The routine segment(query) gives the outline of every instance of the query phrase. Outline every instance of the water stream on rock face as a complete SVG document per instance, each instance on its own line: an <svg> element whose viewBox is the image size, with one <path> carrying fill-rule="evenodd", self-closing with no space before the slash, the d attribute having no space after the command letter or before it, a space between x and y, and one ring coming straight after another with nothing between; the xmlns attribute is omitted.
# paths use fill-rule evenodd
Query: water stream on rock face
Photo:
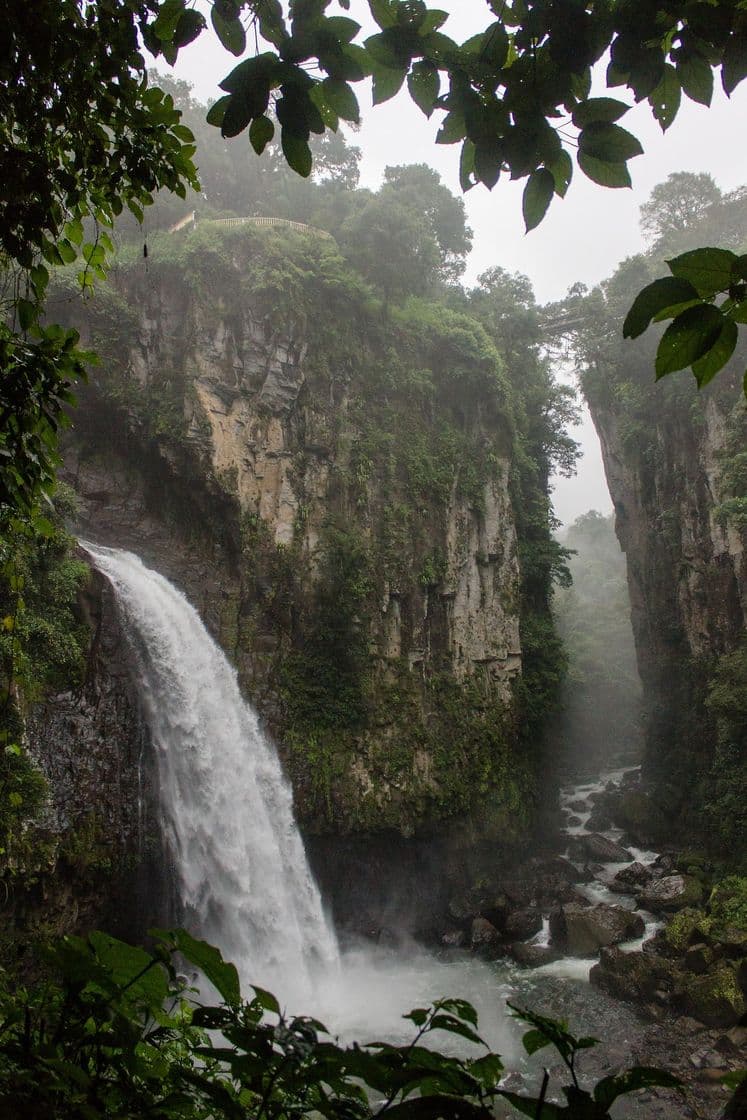
<svg viewBox="0 0 747 1120"><path fill-rule="evenodd" d="M467 955L443 962L416 945L394 949L367 945L341 953L324 911L293 816L292 795L273 746L240 692L235 671L207 632L195 609L175 587L131 553L84 544L96 566L111 582L138 660L142 698L157 760L164 833L186 924L192 932L214 943L237 965L245 989L252 982L273 990L291 1013L313 1014L346 1040L382 1038L404 1042L412 1037L412 1025L401 1018L406 1011L444 996L460 995L477 1006L483 1037L504 1055L516 1053L517 1026L504 1013L509 988L505 973Z"/></svg>

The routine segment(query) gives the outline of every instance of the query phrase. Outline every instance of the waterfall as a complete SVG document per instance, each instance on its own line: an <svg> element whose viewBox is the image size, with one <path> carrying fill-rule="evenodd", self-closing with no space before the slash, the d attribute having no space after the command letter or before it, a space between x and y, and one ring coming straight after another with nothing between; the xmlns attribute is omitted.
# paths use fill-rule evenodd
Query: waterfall
<svg viewBox="0 0 747 1120"><path fill-rule="evenodd" d="M258 717L240 694L236 673L205 628L196 610L168 580L147 567L132 553L84 544L96 565L112 585L139 663L141 693L157 760L164 831L187 927L194 933L219 946L225 957L236 964L243 981L269 987L298 1010L314 995L315 977L328 978L339 962L336 939L326 919L293 815L292 795L273 746L260 727Z"/></svg>

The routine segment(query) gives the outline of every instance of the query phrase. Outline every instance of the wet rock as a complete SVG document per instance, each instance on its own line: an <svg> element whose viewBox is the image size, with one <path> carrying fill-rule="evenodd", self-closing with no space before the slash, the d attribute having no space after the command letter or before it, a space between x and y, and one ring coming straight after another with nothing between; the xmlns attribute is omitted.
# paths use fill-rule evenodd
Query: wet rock
<svg viewBox="0 0 747 1120"><path fill-rule="evenodd" d="M594 832L602 832L611 828L613 823L611 818L607 812L603 809L595 809L589 817L586 823L587 829Z"/></svg>
<svg viewBox="0 0 747 1120"><path fill-rule="evenodd" d="M577 904L569 904L553 912L550 917L551 944L572 956L593 956L600 947L612 945L643 934L645 928L643 920L638 914L624 909L603 904L590 907L583 907Z"/></svg>
<svg viewBox="0 0 747 1120"><path fill-rule="evenodd" d="M654 955L641 952L626 952L614 946L601 948L599 963L593 966L590 973L590 981L610 994L623 1000L637 1002L664 1002L668 997L668 993L673 985L675 970L672 963Z"/></svg>
<svg viewBox="0 0 747 1120"><path fill-rule="evenodd" d="M489 954L497 953L501 942L500 932L486 918L478 917L472 921L470 935L470 943L472 948Z"/></svg>
<svg viewBox="0 0 747 1120"><path fill-rule="evenodd" d="M497 922L487 908L483 907L481 912L502 929L510 911L547 908L572 897L573 885L584 877L571 862L561 857L544 858L536 857L529 860L512 875L502 878L500 884L505 900L505 916Z"/></svg>
<svg viewBox="0 0 747 1120"><path fill-rule="evenodd" d="M466 941L466 934L462 929L450 930L441 935L441 945L448 948L459 948L463 947Z"/></svg>
<svg viewBox="0 0 747 1120"><path fill-rule="evenodd" d="M511 945L511 955L517 963L525 967L538 967L560 959L561 955L557 950L549 946L543 946L522 942L517 942Z"/></svg>
<svg viewBox="0 0 747 1120"><path fill-rule="evenodd" d="M579 798L571 802L567 803L566 808L575 813L586 813L589 809L589 804L587 800Z"/></svg>
<svg viewBox="0 0 747 1120"><path fill-rule="evenodd" d="M582 821L581 818L572 814L567 817L565 822L567 827L578 827L582 825Z"/></svg>
<svg viewBox="0 0 747 1120"><path fill-rule="evenodd" d="M686 970L699 975L705 974L712 963L714 959L714 951L711 947L704 943L692 945L686 951L683 962Z"/></svg>
<svg viewBox="0 0 747 1120"><path fill-rule="evenodd" d="M650 866L653 873L658 876L669 875L675 871L675 859L671 853L666 852L659 855Z"/></svg>
<svg viewBox="0 0 747 1120"><path fill-rule="evenodd" d="M616 890L623 888L628 890L632 887L639 887L648 884L652 878L652 874L648 867L637 861L617 872L614 878L614 883L619 885L614 886L610 884L611 889Z"/></svg>
<svg viewBox="0 0 747 1120"><path fill-rule="evenodd" d="M641 768L638 766L626 771L622 776L620 780L620 787L623 789L629 789L638 787L640 785L641 775Z"/></svg>
<svg viewBox="0 0 747 1120"><path fill-rule="evenodd" d="M509 938L519 940L530 938L542 929L542 916L540 911L536 909L523 909L515 911L508 916L505 926L505 933Z"/></svg>
<svg viewBox="0 0 747 1120"><path fill-rule="evenodd" d="M708 922L704 911L694 908L688 907L679 911L669 922L663 934L667 946L676 953L682 954L692 942L702 940L701 931Z"/></svg>
<svg viewBox="0 0 747 1120"><path fill-rule="evenodd" d="M664 876L660 879L653 880L636 895L638 902L641 907L655 911L664 910L675 910L689 906L696 906L702 900L702 885L693 877L676 874Z"/></svg>
<svg viewBox="0 0 747 1120"><path fill-rule="evenodd" d="M448 904L448 912L451 918L460 923L465 923L480 915L481 908L488 902L484 895L475 891L469 891L452 898Z"/></svg>
<svg viewBox="0 0 747 1120"><path fill-rule="evenodd" d="M612 814L618 826L622 828L635 840L640 843L648 843L656 834L656 828L658 817L656 807L648 794L638 789L622 790L615 800L614 808Z"/></svg>
<svg viewBox="0 0 747 1120"><path fill-rule="evenodd" d="M739 984L736 969L726 962L722 962L704 975L696 976L685 976L677 994L677 1001L687 1012L707 1025L715 1027L730 1027L736 1025L747 1011L747 1002Z"/></svg>
<svg viewBox="0 0 747 1120"><path fill-rule="evenodd" d="M716 942L723 953L727 956L736 958L747 959L747 929L741 929L733 927L728 927L718 931L716 938Z"/></svg>
<svg viewBox="0 0 747 1120"><path fill-rule="evenodd" d="M630 852L619 844L597 833L593 833L587 836L580 836L579 840L581 845L589 857L605 862L631 862L633 857Z"/></svg>
<svg viewBox="0 0 747 1120"><path fill-rule="evenodd" d="M747 1026L739 1025L733 1027L718 1039L717 1045L718 1049L728 1052L740 1053L747 1048Z"/></svg>

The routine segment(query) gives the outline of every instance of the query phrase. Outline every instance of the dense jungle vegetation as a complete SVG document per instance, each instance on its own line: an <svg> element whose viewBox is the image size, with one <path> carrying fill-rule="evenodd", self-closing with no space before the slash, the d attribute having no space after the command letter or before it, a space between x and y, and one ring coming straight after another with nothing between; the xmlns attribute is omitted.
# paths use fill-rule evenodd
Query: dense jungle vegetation
<svg viewBox="0 0 747 1120"><path fill-rule="evenodd" d="M471 241L462 206L427 167L389 168L379 192L357 190L356 151L325 129L358 115L350 83L366 76L344 16L330 30L313 4L296 5L298 37L278 27L279 5L261 5L273 50L243 70L213 115L225 137L249 137L226 145L179 82L162 92L145 81L136 30L143 27L151 49L171 58L203 29L204 18L179 0L86 6L69 3L13 7L0 67L11 109L0 120L2 252L13 265L3 299L10 320L1 327L2 393L2 733L0 844L8 878L20 871L28 817L44 806L45 786L23 746L23 717L43 692L72 687L83 674L87 639L74 604L85 575L65 527L70 499L58 489L53 510L39 514L36 499L54 491L56 432L71 401L69 383L84 376L77 334L43 318L48 293L62 305L104 279L108 266L175 269L201 257L193 282L209 285L220 268L199 228L179 245L164 230L193 208L200 218L267 213L308 223L335 238L317 257L325 290L366 316L373 334L393 332L426 350L434 339L468 369L502 415L513 454L510 492L519 516L523 672L516 707L528 748L559 699L565 659L552 619L552 584L568 582L565 550L555 539L546 486L552 469L571 470L575 448L565 429L573 414L572 394L555 383L541 351L543 327L527 280L493 268L468 292L457 285ZM478 1043L473 1010L461 1000L410 1013L418 1033L411 1046L339 1049L314 1020L286 1020L268 992L242 1003L234 972L208 947L179 932L161 937L151 954L100 935L62 941L47 959L53 980L27 993L9 984L0 1036L0 1105L9 1116L299 1117L304 1115L486 1118L499 1097L528 1116L604 1118L621 1093L675 1079L640 1067L600 1082L591 1093L578 1082L576 1059L593 1041L529 1013L528 1053L554 1044L567 1071L566 1106L547 1100L548 1077L530 1100L499 1087L502 1065L495 1054L462 1061L418 1044L437 1028ZM528 229L567 188L573 165L547 120L563 102L579 135L581 169L603 185L623 185L641 145L615 122L628 108L610 98L590 98L590 65L614 38L610 80L647 99L663 127L675 117L681 93L710 102L714 67L730 92L746 74L741 11L725 3L691 5L683 33L679 8L646 12L662 35L644 38L617 9L609 26L557 17L552 5L535 5L541 38L520 20L509 36L501 19L461 49L438 32L440 13L382 0L372 4L382 29L372 53L378 101L404 83L427 114L437 105L442 74L450 79L444 140L463 141L462 185L495 182L504 167L528 180L524 211ZM349 527L331 527L321 551L328 574L301 636L303 656L288 666L297 734L317 734L319 704L337 721L356 723L362 711L358 614L376 575ZM619 329L636 292L661 271L650 256L627 262L599 293L574 292L557 312L582 322L573 328L588 397L617 411L631 450L656 463L643 413L654 361L653 343L646 338L634 362L620 350ZM683 668L681 713L697 691L711 714L708 765L698 767L702 827L723 851L745 837L746 652L738 643L715 659ZM745 297L742 257L733 252L726 263L727 287L693 286L693 328L669 367L685 366L736 337ZM422 502L444 498L446 463L475 500L495 465L489 456L465 462L457 430L446 430L432 448L416 438L400 464ZM281 314L305 315L312 331L317 308L298 240L274 234L263 240L255 291ZM735 420L731 455L720 465L718 517L727 529L745 527L744 420ZM721 198L707 189L696 237L732 241L737 252L744 195ZM372 371L370 405L394 385L427 411L436 359L417 378L393 361ZM224 1002L216 1008L195 1008L171 960L176 949L211 980ZM183 416L167 384L147 402L154 437L182 438ZM240 4L217 0L212 21L228 50L240 55L245 43ZM385 410L367 410L370 440L357 461L363 476L393 422ZM692 393L683 381L665 390L673 430L692 413ZM650 216L657 252L688 252L690 231L667 229ZM102 296L101 330L128 330L126 310L113 294ZM154 191L170 187L182 201L161 193L144 227L121 221L116 238L107 231L126 205L139 220ZM276 65L282 72L278 145L265 112ZM302 63L318 55L327 77L315 102ZM317 134L315 180L303 187L286 168L311 172L311 127ZM418 573L424 587L438 581L440 558L434 553ZM501 112L491 74L513 100L513 116ZM468 733L483 739L492 713L479 711ZM670 739L701 734L671 720L662 730ZM34 42L33 84L18 62ZM466 728L462 705L443 735ZM197 195L193 131L200 154L201 189ZM52 130L38 110L40 97L50 109ZM246 170L249 145L264 154ZM725 293L716 329L714 298ZM125 405L133 386L117 386ZM308 658L324 670L310 676Z"/></svg>

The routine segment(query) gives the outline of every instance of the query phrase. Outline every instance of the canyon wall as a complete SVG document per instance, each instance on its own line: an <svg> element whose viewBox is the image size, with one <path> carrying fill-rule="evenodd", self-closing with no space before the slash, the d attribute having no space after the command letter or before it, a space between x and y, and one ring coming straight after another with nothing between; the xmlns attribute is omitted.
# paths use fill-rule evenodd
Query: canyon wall
<svg viewBox="0 0 747 1120"><path fill-rule="evenodd" d="M713 383L698 393L693 376L686 371L654 383L655 334L633 343L623 343L618 333L622 314L641 282L648 278L648 265L638 258L622 266L606 292L606 307L598 307L584 350L588 363L582 381L602 447L605 469L615 510L617 534L626 556L633 625L646 710L645 770L652 783L661 830L682 840L698 834L715 847L733 851L744 845L745 825L747 722L747 656L744 638L747 621L747 562L745 556L747 521L747 416L741 381L747 354L739 352Z"/></svg>
<svg viewBox="0 0 747 1120"><path fill-rule="evenodd" d="M510 841L526 834L538 800L538 748L528 738L537 725L537 709L524 713L519 696L523 656L520 630L533 613L549 624L549 578L535 572L533 602L526 606L517 529L516 419L512 388L495 347L477 321L447 307L415 301L404 310L387 312L346 269L332 239L288 231L223 228L207 224L152 246L148 263L120 264L111 285L78 312L78 326L103 359L80 395L62 472L80 496L78 531L99 543L131 548L184 589L238 669L240 682L278 740L306 835L368 833L426 837L448 820L466 836ZM537 498L541 506L543 479L535 464Z"/></svg>

